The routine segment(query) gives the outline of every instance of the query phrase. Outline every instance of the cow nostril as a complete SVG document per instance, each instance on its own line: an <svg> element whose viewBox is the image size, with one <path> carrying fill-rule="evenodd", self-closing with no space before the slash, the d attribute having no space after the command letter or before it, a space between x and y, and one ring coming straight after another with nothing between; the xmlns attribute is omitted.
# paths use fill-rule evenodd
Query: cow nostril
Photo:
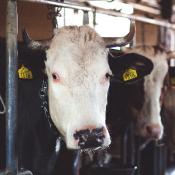
<svg viewBox="0 0 175 175"><path fill-rule="evenodd" d="M81 149L90 148L98 147L102 145L104 141L104 132L103 128L97 128L95 129L89 130L89 129L77 131L74 135L74 137L77 141L78 139L78 145L79 145Z"/></svg>
<svg viewBox="0 0 175 175"><path fill-rule="evenodd" d="M79 141L78 145L79 145L81 149L92 148L100 147L103 143L103 138L95 138L89 137L86 141L82 140Z"/></svg>
<svg viewBox="0 0 175 175"><path fill-rule="evenodd" d="M148 125L147 127L146 125L146 130L149 136L155 138L159 138L160 134L161 134L161 130L160 126L156 125Z"/></svg>

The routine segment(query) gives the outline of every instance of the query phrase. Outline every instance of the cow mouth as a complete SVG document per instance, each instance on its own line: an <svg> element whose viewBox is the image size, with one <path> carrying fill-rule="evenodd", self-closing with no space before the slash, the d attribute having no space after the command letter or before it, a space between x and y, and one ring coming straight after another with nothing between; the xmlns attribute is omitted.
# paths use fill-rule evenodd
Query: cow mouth
<svg viewBox="0 0 175 175"><path fill-rule="evenodd" d="M94 155L95 152L105 150L109 148L109 146L103 146L105 145L97 147L85 148L81 148L79 147L80 152L83 153L83 152L86 153L93 153Z"/></svg>
<svg viewBox="0 0 175 175"><path fill-rule="evenodd" d="M101 128L91 129L93 130L88 129L77 131L75 132L73 136L76 141L77 141L78 145L79 148L82 149L91 149L95 150L96 149L100 149L102 146L103 145L105 136L104 135L104 130L102 126Z"/></svg>

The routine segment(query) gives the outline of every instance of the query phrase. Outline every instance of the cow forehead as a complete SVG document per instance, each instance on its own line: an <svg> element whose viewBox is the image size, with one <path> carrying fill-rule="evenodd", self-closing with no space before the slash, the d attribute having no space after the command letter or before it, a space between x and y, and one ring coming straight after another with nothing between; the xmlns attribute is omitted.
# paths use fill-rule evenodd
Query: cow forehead
<svg viewBox="0 0 175 175"><path fill-rule="evenodd" d="M60 29L56 32L54 37L51 43L50 47L47 52L47 64L51 66L55 65L56 64L72 64L72 66L77 67L75 66L84 67L90 65L88 66L94 67L92 66L99 63L102 64L100 65L105 64L106 67L107 53L103 39L94 31L94 30L87 26L83 26L79 27L75 26L70 27L67 26Z"/></svg>
<svg viewBox="0 0 175 175"><path fill-rule="evenodd" d="M58 41L64 40L71 41L69 42L75 43L80 46L86 45L88 42L92 42L97 43L104 46L104 41L95 31L95 30L88 26L79 26L81 27L75 26L66 26L56 30L54 37L54 40L60 40ZM52 44L54 44L53 41Z"/></svg>

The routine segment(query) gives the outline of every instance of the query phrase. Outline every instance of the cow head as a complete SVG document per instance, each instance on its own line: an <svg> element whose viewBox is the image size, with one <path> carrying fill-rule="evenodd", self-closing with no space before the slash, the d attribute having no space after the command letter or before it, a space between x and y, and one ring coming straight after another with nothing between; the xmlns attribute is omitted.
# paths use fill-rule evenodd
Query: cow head
<svg viewBox="0 0 175 175"><path fill-rule="evenodd" d="M135 29L133 22L131 22L131 29L128 35L122 38L101 38L94 30L87 26L75 27L77 26L71 26L64 27L55 32L55 34L52 40L46 42L34 41L29 38L25 32L24 34L24 38L30 48L37 49L43 49L47 48L46 54L47 60L45 61L46 71L48 78L48 86L49 108L51 117L56 127L62 135L68 148L73 149L84 149L89 148L108 147L111 141L109 133L106 124L106 118L105 120L106 113L107 95L110 81L110 77L112 74L108 62L108 51L107 47L118 45L120 46L128 43L134 35ZM118 79L122 79L119 75Z"/></svg>
<svg viewBox="0 0 175 175"><path fill-rule="evenodd" d="M162 91L164 88L164 81L166 76L168 72L167 53L160 48L151 46L143 46L145 47L140 46L130 50L129 52L132 52L137 53L148 58L153 62L154 66L153 70L152 71L149 75L145 76L143 81L137 84L137 85L136 89L134 93L135 97L133 97L131 103L134 105L131 105L132 110L131 108L132 113L135 118L136 122L135 124L136 126L137 134L143 137L154 139L159 139L162 137L163 133L163 127L161 119L161 114L160 116L162 101Z"/></svg>

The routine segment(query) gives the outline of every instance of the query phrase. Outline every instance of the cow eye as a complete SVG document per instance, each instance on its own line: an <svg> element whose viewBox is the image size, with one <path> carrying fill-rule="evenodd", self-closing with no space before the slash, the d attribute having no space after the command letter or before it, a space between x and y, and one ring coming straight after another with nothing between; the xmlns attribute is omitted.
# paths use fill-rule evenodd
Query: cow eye
<svg viewBox="0 0 175 175"><path fill-rule="evenodd" d="M105 79L109 79L113 76L111 74L107 73L106 73L105 77L107 78Z"/></svg>
<svg viewBox="0 0 175 175"><path fill-rule="evenodd" d="M54 81L59 81L60 79L59 75L56 73L52 73L52 77Z"/></svg>
<svg viewBox="0 0 175 175"><path fill-rule="evenodd" d="M110 73L106 73L105 76L104 75L100 81L101 84L105 84L106 82L110 82L109 81L112 76Z"/></svg>

